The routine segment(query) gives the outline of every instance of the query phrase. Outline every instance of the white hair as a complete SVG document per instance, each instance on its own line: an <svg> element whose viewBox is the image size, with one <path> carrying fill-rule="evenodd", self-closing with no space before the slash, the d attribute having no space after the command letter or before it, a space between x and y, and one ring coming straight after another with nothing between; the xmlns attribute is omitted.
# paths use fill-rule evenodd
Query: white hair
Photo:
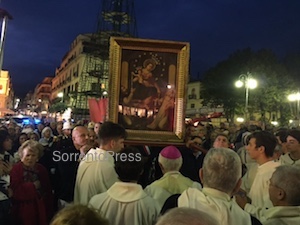
<svg viewBox="0 0 300 225"><path fill-rule="evenodd" d="M176 159L169 159L164 157L160 154L159 153L158 161L162 166L165 171L165 172L174 171L179 171L182 165L182 157L180 157Z"/></svg>
<svg viewBox="0 0 300 225"><path fill-rule="evenodd" d="M215 218L214 218L205 212L201 211L197 209L182 207L178 208L174 208L170 210L165 214L159 218L157 223L155 224L158 225L219 225Z"/></svg>
<svg viewBox="0 0 300 225"><path fill-rule="evenodd" d="M273 185L277 187L282 189L285 192L286 196L285 201L291 206L300 206L300 167L298 166L286 165L282 165L278 167L277 167L271 178L272 182Z"/></svg>
<svg viewBox="0 0 300 225"><path fill-rule="evenodd" d="M211 148L208 152L204 159L202 170L203 170L203 186L216 189L226 193L231 194L236 186L238 181L242 175L242 166L241 161L237 153L230 149L226 148Z"/></svg>

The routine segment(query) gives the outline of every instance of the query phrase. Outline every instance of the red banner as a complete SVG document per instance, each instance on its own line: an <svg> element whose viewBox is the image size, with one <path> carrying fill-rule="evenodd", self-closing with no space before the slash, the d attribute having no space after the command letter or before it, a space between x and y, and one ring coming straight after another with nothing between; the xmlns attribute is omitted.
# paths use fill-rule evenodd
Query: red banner
<svg viewBox="0 0 300 225"><path fill-rule="evenodd" d="M98 99L100 100L94 99L88 99L89 108L90 116L91 121L96 122L103 122L105 121L107 108L108 100L107 98L102 98L104 99Z"/></svg>

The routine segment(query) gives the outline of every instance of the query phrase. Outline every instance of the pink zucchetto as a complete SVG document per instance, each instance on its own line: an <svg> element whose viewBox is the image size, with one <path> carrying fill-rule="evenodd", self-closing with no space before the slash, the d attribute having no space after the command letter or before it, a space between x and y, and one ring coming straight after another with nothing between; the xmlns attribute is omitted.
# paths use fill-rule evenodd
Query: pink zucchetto
<svg viewBox="0 0 300 225"><path fill-rule="evenodd" d="M182 165L182 156L179 150L174 146L168 146L164 148L163 148L159 155L158 161L163 172L164 173L171 171L179 171Z"/></svg>
<svg viewBox="0 0 300 225"><path fill-rule="evenodd" d="M161 152L160 153L161 156L168 159L174 160L182 157L180 151L174 146L168 146L164 148L163 148Z"/></svg>

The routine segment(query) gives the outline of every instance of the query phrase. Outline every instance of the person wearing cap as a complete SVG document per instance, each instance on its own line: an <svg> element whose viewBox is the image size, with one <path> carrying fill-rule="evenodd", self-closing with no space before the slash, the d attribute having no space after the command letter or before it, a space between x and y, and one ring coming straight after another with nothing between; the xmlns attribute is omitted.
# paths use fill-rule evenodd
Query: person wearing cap
<svg viewBox="0 0 300 225"><path fill-rule="evenodd" d="M280 160L279 160L282 165L300 165L300 130L292 129L294 130L290 130L287 134L286 141L287 142L286 147L288 152L280 157Z"/></svg>
<svg viewBox="0 0 300 225"><path fill-rule="evenodd" d="M193 188L201 189L200 183L192 181L192 180L182 175L179 171L182 165L182 156L179 150L174 146L166 146L160 153L158 159L159 165L163 173L163 177L147 186L145 189L145 192L152 197L159 203L160 207L162 207L166 200L172 195L177 194L181 194L185 190L190 187L195 187Z"/></svg>
<svg viewBox="0 0 300 225"><path fill-rule="evenodd" d="M243 225L260 224L255 218L251 218L250 214L241 209L231 197L238 191L241 184L242 168L241 161L237 153L227 148L211 148L208 152L204 159L203 166L200 170L199 175L203 185L203 189L199 190L194 188L189 188L180 195L178 199L178 207L187 207L197 209L206 212L211 216L217 220L218 224L223 225L236 224Z"/></svg>
<svg viewBox="0 0 300 225"><path fill-rule="evenodd" d="M91 121L91 122L88 123L88 129L94 129L95 123Z"/></svg>
<svg viewBox="0 0 300 225"><path fill-rule="evenodd" d="M64 147L62 146L67 146L72 145L72 133L73 125L69 122L64 122L62 130L62 136L60 138L59 145L58 149Z"/></svg>

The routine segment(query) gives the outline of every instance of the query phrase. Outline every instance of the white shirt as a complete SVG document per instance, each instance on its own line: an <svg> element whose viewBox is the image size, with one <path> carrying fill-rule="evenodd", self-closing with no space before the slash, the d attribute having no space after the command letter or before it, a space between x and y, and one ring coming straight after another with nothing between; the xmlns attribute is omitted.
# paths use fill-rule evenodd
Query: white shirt
<svg viewBox="0 0 300 225"><path fill-rule="evenodd" d="M287 153L283 155L282 154L279 160L280 164L283 165L300 165L300 159L296 160L295 161L291 159L290 154L291 153Z"/></svg>
<svg viewBox="0 0 300 225"><path fill-rule="evenodd" d="M107 151L97 148L95 149L91 149L85 156L80 163L78 169L75 186L74 195L74 202L82 204L88 204L89 200L95 195L106 191L118 180L118 176L115 171L114 164L114 159Z"/></svg>
<svg viewBox="0 0 300 225"><path fill-rule="evenodd" d="M121 182L116 182L107 192L100 194L96 195L90 200L89 205L96 209L98 209L102 215L106 217L109 221L111 225L150 225L154 224L159 214L160 209L156 201L146 194L142 189L141 185L133 183Z"/></svg>
<svg viewBox="0 0 300 225"><path fill-rule="evenodd" d="M269 161L257 167L257 173L254 180L249 193L249 196L251 200L251 204L247 203L244 210L257 218L261 218L261 210L265 210L264 209L273 207L273 205L269 197L269 181L272 175L275 170L280 164L280 163L272 161Z"/></svg>
<svg viewBox="0 0 300 225"><path fill-rule="evenodd" d="M187 207L197 209L204 212L209 213L212 217L216 218L220 225L251 225L251 220L250 215L239 207L236 202L231 199L229 195L225 193L215 189L204 187L201 191L194 188L190 188L185 191L181 195L178 200L178 207Z"/></svg>
<svg viewBox="0 0 300 225"><path fill-rule="evenodd" d="M262 224L265 225L296 225L300 224L300 206L276 206L265 211L265 214L264 214L266 221L262 221Z"/></svg>

